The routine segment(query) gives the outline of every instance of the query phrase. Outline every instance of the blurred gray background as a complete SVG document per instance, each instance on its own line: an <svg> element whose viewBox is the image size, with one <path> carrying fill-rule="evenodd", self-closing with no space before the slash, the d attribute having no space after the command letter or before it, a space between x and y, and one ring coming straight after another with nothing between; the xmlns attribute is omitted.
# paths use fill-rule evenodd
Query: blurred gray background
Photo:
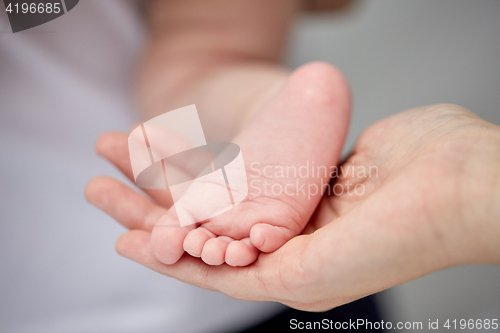
<svg viewBox="0 0 500 333"><path fill-rule="evenodd" d="M295 67L313 60L322 60L334 64L347 76L352 88L354 105L352 121L345 152L352 147L363 130L372 123L401 111L420 106L438 103L451 103L461 105L489 121L500 126L500 0L471 0L367 0L357 2L342 12L330 14L306 14L300 19L293 35L287 61L290 66ZM385 317L391 320L423 321L425 326L429 319L443 322L447 319L500 318L500 266L470 266L445 270L388 290L380 295Z"/></svg>

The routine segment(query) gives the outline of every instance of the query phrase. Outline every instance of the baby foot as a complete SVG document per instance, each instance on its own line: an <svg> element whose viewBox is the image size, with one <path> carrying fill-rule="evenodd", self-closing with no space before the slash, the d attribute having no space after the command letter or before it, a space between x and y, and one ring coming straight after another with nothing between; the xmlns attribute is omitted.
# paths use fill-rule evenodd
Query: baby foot
<svg viewBox="0 0 500 333"><path fill-rule="evenodd" d="M294 236L299 235L312 215L330 178L330 170L338 161L347 131L350 114L350 98L348 86L342 74L332 66L321 63L312 63L297 69L274 98L267 103L251 123L232 140L241 148L247 173L248 187L248 196L243 202L224 213L194 225L181 227L174 208L156 223L152 233L151 243L154 255L161 263L174 264L186 252L211 265L227 264L233 266L245 266L255 261L260 251L273 252Z"/></svg>

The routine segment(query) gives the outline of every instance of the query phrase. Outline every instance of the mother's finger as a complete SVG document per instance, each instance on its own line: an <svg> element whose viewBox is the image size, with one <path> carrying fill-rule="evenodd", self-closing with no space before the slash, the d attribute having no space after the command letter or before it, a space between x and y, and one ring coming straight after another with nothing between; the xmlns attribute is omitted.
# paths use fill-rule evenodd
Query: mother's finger
<svg viewBox="0 0 500 333"><path fill-rule="evenodd" d="M154 225L158 220L162 216L168 211L164 208L156 205L117 180L107 177L98 177L91 180L88 184L85 191L85 195L88 201L108 214L128 229L140 229L151 230Z"/></svg>
<svg viewBox="0 0 500 333"><path fill-rule="evenodd" d="M283 249L286 245L274 253L267 254L261 253L258 259L254 264L244 267L232 267L225 264L218 266L210 266L204 263L200 258L196 258L186 254L173 265L166 265L158 261L151 251L151 232L139 230L133 230L121 235L116 244L117 253L160 273L199 287L210 290L219 291L234 298L253 301L271 301L280 302L295 308L316 311L330 309L325 304L315 305L300 302L304 295L308 295L311 286L307 284L303 274L298 274L302 267L299 263L299 253L303 252L306 238L300 237L288 243L289 247L283 253Z"/></svg>
<svg viewBox="0 0 500 333"><path fill-rule="evenodd" d="M162 274L172 277L182 281L205 289L222 292L232 297L240 299L258 301L271 300L262 287L262 282L258 278L258 274L256 274L257 266L253 265L245 267L231 267L227 265L215 266L210 266L206 264L200 259L186 254L176 263L172 265L166 265L158 261L151 251L150 242L151 235L149 231L133 230L122 235L118 240L116 244L116 248L118 253L123 256L139 263Z"/></svg>
<svg viewBox="0 0 500 333"><path fill-rule="evenodd" d="M128 146L128 137L126 134L119 132L107 132L99 137L96 143L96 150L99 155L105 158L118 168L122 173L132 181L134 181L134 179L131 167ZM169 190L143 190L160 205L169 208L172 204L172 199Z"/></svg>

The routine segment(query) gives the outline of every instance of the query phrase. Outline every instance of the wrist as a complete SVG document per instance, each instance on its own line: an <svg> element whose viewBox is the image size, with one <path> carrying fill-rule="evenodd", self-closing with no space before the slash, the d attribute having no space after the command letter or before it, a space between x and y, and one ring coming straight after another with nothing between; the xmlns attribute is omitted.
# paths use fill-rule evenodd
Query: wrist
<svg viewBox="0 0 500 333"><path fill-rule="evenodd" d="M482 120L478 126L471 128L469 140L473 143L473 152L466 162L463 175L463 179L461 188L464 208L463 212L465 252L462 257L469 264L500 264L500 142L500 127Z"/></svg>

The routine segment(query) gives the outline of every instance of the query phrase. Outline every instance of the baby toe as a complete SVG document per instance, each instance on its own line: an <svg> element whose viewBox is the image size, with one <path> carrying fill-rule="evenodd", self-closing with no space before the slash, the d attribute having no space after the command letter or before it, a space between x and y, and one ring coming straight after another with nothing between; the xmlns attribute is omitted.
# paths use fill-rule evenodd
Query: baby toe
<svg viewBox="0 0 500 333"><path fill-rule="evenodd" d="M224 263L225 259L225 254L227 247L229 243L225 237L220 237L216 238L212 238L206 241L203 247L201 255L202 260L209 265L220 265Z"/></svg>
<svg viewBox="0 0 500 333"><path fill-rule="evenodd" d="M246 238L240 241L234 241L229 244L226 250L225 261L228 265L233 266L246 266L252 263L257 259L259 252L251 243L249 238Z"/></svg>
<svg viewBox="0 0 500 333"><path fill-rule="evenodd" d="M251 244L261 251L266 253L273 252L280 248L284 244L295 235L292 231L284 227L275 226L264 223L258 223L253 226L250 232L250 236Z"/></svg>
<svg viewBox="0 0 500 333"><path fill-rule="evenodd" d="M200 228L194 229L189 232L184 240L183 245L184 250L191 255L195 257L201 257L202 251L205 244L208 240L215 237L215 235L206 229L201 227Z"/></svg>

